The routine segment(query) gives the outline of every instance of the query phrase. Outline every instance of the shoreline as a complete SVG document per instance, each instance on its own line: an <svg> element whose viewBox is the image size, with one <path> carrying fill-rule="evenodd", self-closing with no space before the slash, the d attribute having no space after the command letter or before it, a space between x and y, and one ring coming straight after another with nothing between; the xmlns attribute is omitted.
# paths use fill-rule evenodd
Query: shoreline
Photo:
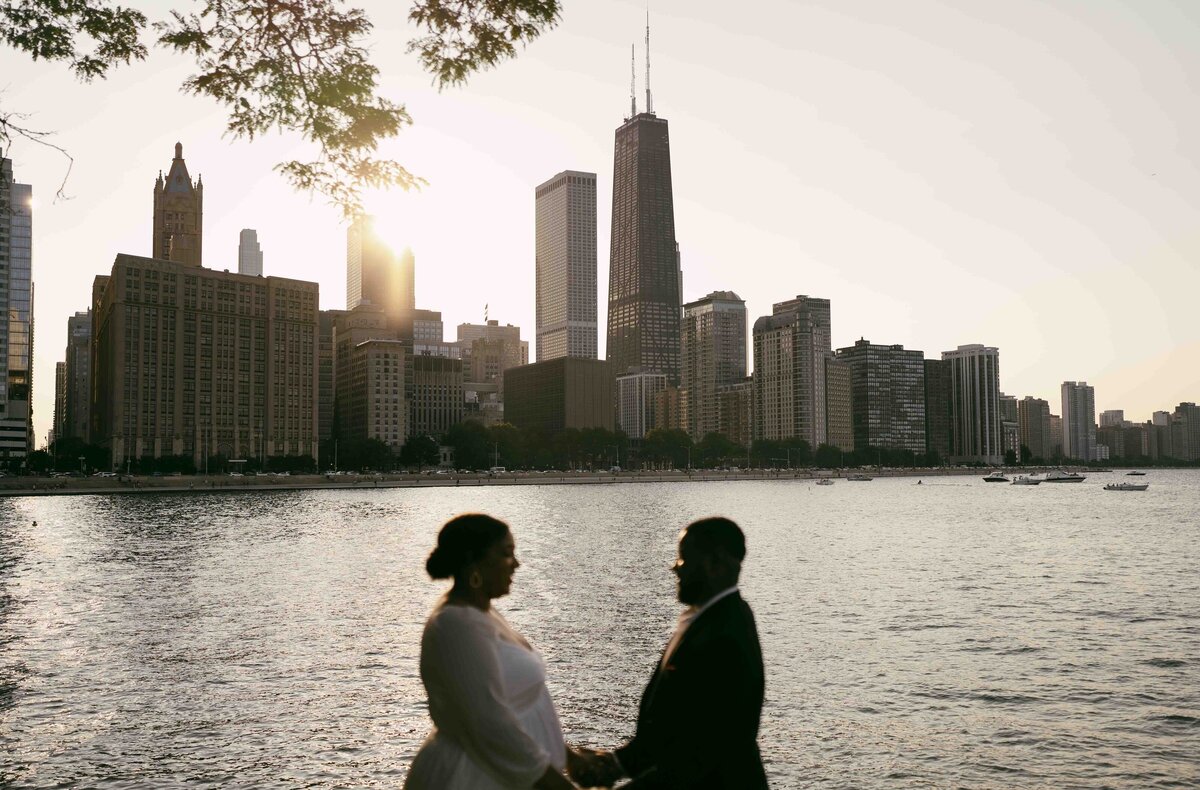
<svg viewBox="0 0 1200 790"><path fill-rule="evenodd" d="M261 475L246 477L219 475L176 477L135 476L111 478L21 478L0 480L0 497L104 495L116 494L225 493L320 490L348 490L536 485L604 485L637 483L771 481L814 481L825 477L844 482L849 475L865 474L873 477L936 477L985 476L986 469L944 468L905 469L897 468L876 470L849 469L829 470L732 471L698 470L687 472L652 471L622 472L574 472L556 473L530 472L446 474L302 475L287 476ZM1057 467L1020 469L1016 474L1037 474ZM1107 474L1124 470L1102 470L1096 474Z"/></svg>

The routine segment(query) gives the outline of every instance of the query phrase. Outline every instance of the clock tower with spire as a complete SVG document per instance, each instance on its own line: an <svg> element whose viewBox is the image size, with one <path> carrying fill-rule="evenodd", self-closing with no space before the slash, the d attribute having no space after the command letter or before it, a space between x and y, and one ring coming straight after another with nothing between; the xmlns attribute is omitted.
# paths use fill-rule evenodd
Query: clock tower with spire
<svg viewBox="0 0 1200 790"><path fill-rule="evenodd" d="M176 143L174 159L165 178L160 170L154 190L153 246L151 254L154 258L200 266L202 262L202 238L203 190L202 179L191 181L183 156L182 143Z"/></svg>

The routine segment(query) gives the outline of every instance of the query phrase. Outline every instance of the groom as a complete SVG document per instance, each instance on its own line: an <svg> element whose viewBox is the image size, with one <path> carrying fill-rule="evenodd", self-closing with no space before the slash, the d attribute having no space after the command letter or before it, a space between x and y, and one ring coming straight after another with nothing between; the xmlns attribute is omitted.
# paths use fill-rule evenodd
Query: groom
<svg viewBox="0 0 1200 790"><path fill-rule="evenodd" d="M767 783L756 740L764 694L764 668L752 609L740 597L737 585L745 549L744 534L732 520L716 517L693 522L682 531L673 571L678 579L678 600L687 606L642 697L634 739L612 752L584 750L572 776L581 786L609 786L625 776L634 779L622 789L685 788L692 790L765 790Z"/></svg>

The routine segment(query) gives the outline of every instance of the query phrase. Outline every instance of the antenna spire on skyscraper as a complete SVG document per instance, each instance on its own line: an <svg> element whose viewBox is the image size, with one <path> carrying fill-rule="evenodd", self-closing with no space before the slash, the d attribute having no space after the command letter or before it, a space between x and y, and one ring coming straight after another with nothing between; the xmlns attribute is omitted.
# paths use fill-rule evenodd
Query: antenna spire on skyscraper
<svg viewBox="0 0 1200 790"><path fill-rule="evenodd" d="M636 104L635 81L635 73L636 69L635 60L635 44L631 44L631 81L630 85L631 93L631 118L637 115Z"/></svg>
<svg viewBox="0 0 1200 790"><path fill-rule="evenodd" d="M646 102L646 113L653 113L650 77L650 31L648 7L646 13L646 29L645 36L646 58L646 73L645 80Z"/></svg>

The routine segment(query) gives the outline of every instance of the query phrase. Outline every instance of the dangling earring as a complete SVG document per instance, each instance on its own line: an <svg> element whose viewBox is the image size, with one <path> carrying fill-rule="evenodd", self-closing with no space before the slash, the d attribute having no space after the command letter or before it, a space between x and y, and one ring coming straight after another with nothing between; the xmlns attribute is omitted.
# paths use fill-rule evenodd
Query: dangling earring
<svg viewBox="0 0 1200 790"><path fill-rule="evenodd" d="M484 583L481 575L477 569L471 573L468 582L469 586L473 589L480 589Z"/></svg>

